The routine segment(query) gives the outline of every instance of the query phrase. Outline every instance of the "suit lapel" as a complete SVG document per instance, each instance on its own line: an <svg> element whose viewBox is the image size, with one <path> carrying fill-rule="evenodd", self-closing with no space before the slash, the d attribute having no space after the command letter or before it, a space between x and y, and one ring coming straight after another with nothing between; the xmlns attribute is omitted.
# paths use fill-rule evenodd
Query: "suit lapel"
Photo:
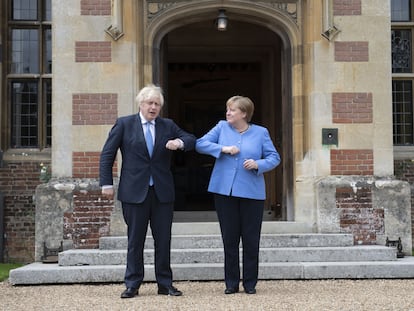
<svg viewBox="0 0 414 311"><path fill-rule="evenodd" d="M159 144L162 140L161 137L165 130L164 128L164 124L162 119L158 117L155 121L155 140L153 154L159 148Z"/></svg>
<svg viewBox="0 0 414 311"><path fill-rule="evenodd" d="M136 116L134 123L135 131L134 129L135 136L136 134L136 139L142 147L148 157L150 157L147 147L144 133L142 124L141 119L138 112L138 114Z"/></svg>

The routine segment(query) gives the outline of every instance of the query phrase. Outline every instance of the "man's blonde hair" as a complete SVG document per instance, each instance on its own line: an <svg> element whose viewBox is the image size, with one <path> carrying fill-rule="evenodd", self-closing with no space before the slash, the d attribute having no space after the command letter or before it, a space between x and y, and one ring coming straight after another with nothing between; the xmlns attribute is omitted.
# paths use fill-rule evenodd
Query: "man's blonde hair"
<svg viewBox="0 0 414 311"><path fill-rule="evenodd" d="M141 89L136 97L135 101L138 105L138 107L145 101L153 98L157 98L159 99L159 103L162 107L164 104L164 99L163 92L162 88L153 84L148 84L148 85Z"/></svg>

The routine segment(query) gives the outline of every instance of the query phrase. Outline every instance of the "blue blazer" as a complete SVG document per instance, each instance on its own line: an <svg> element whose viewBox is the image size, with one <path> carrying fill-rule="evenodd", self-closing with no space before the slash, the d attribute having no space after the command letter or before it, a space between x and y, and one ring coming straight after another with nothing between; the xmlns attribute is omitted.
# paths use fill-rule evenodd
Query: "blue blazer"
<svg viewBox="0 0 414 311"><path fill-rule="evenodd" d="M266 196L265 182L263 173L271 170L277 166L280 162L280 157L272 141L267 129L261 126L251 124L249 130L241 134L236 130L226 121L219 121L219 123L206 134L197 140L196 145L196 151L200 153L210 155L216 158L215 163L210 179L208 190L210 192L224 195L261 200L265 200ZM254 159L258 165L258 170L248 170L242 167L245 159ZM240 149L239 153L235 155L225 154L221 152L222 146L232 146L236 146Z"/></svg>
<svg viewBox="0 0 414 311"><path fill-rule="evenodd" d="M168 140L179 138L184 142L184 149L185 151L194 149L196 138L195 136L186 132L180 128L170 119L158 117L155 121L155 142L152 157L149 156L140 118L139 113L137 114L118 118L111 130L102 150L100 158L100 185L113 185L113 180L112 167L119 148L122 156L122 164L117 197L121 202L134 203L142 203L146 197L149 185L149 179L152 174L154 184L154 188L160 202L173 202L175 198L175 190L172 172L171 171L171 158L173 151L167 149L165 146Z"/></svg>

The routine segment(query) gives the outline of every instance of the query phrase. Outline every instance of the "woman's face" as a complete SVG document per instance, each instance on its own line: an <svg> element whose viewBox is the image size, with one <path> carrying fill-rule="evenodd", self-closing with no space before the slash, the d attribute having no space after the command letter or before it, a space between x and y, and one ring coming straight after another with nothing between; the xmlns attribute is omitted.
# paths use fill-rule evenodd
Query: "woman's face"
<svg viewBox="0 0 414 311"><path fill-rule="evenodd" d="M232 103L227 106L226 114L226 118L227 122L233 125L242 122L240 121L245 121L246 115L246 113L241 111L234 103Z"/></svg>

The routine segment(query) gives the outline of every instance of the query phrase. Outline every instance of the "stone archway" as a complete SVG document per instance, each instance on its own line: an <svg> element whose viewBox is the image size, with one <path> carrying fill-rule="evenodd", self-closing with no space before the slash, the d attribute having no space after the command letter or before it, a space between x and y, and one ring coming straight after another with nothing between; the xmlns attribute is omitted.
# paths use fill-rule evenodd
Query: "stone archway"
<svg viewBox="0 0 414 311"><path fill-rule="evenodd" d="M302 69L301 58L301 38L298 24L300 9L296 4L259 4L233 1L227 4L223 5L222 1L212 1L205 4L201 4L195 1L182 3L181 2L157 4L152 1L146 7L148 12L146 24L144 28L143 57L143 82L161 82L164 70L162 60L162 39L170 32L177 28L206 20L213 21L219 9L224 7L230 20L262 27L277 35L282 44L280 55L281 61L280 78L281 108L280 112L283 123L283 133L280 139L283 145L282 162L281 168L283 172L281 183L283 190L283 220L294 220L294 182L295 178L294 167L295 158L303 154L302 143L292 143L303 141L303 133L304 123L301 106L301 94L294 94L293 90L302 90L301 73ZM270 95L269 102L276 101Z"/></svg>

